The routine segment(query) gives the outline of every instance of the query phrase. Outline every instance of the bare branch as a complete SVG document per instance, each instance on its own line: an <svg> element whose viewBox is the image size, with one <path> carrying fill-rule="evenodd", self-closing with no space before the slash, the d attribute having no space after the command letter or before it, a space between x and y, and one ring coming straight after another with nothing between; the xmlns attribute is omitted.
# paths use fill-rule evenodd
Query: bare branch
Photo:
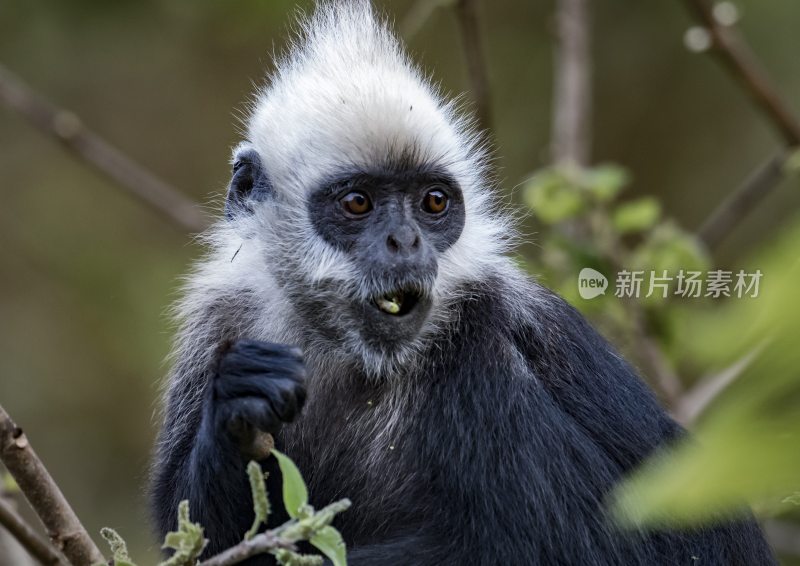
<svg viewBox="0 0 800 566"><path fill-rule="evenodd" d="M196 203L140 165L136 163L95 133L88 129L75 114L57 107L46 100L6 68L0 64L0 102L22 115L39 130L55 138L87 163L100 171L114 181L129 194L137 199L181 229L196 232L201 231L209 224Z"/></svg>
<svg viewBox="0 0 800 566"><path fill-rule="evenodd" d="M675 417L681 424L688 425L696 421L706 408L738 379L750 365L758 354L762 351L763 346L759 346L729 367L718 373L705 378L682 396L676 404L674 411Z"/></svg>
<svg viewBox="0 0 800 566"><path fill-rule="evenodd" d="M4 497L0 494L0 523L28 552L42 564L47 565L64 565L68 564L59 553L24 520Z"/></svg>
<svg viewBox="0 0 800 566"><path fill-rule="evenodd" d="M707 0L685 0L689 8L710 34L713 51L735 79L739 82L759 109L769 118L780 133L787 146L800 145L800 124L747 44L741 37L735 27L721 24L714 15L714 6Z"/></svg>
<svg viewBox="0 0 800 566"><path fill-rule="evenodd" d="M621 303L632 326L630 334L630 339L640 362L644 367L644 374L650 384L659 391L666 404L670 407L675 407L683 392L683 385L679 376L673 369L672 365L649 327L643 305L636 299L632 297L623 297ZM623 242L618 234L614 234L607 242L606 252L615 272L621 272L624 268Z"/></svg>
<svg viewBox="0 0 800 566"><path fill-rule="evenodd" d="M289 550L295 550L294 544L282 538L274 531L268 531L255 536L249 540L245 540L215 556L214 556L202 562L197 566L228 566L242 562L251 557L262 554L281 548Z"/></svg>
<svg viewBox="0 0 800 566"><path fill-rule="evenodd" d="M633 324L632 340L634 341L636 350L640 358L646 365L646 369L653 384L661 393L668 406L675 406L683 391L683 386L679 377L673 370L659 343L653 338L645 320L642 304L634 299L625 298L623 304Z"/></svg>
<svg viewBox="0 0 800 566"><path fill-rule="evenodd" d="M758 203L770 193L786 176L785 166L788 156L787 152L783 152L772 157L749 175L740 186L727 196L712 212L699 229L697 235L710 249L716 248L755 207Z"/></svg>
<svg viewBox="0 0 800 566"><path fill-rule="evenodd" d="M403 37L408 40L415 36L423 27L437 9L450 3L454 0L417 0L407 12L399 26L400 32Z"/></svg>
<svg viewBox="0 0 800 566"><path fill-rule="evenodd" d="M587 166L590 160L591 144L591 73L589 0L559 0L557 7L557 40L555 58L555 78L552 155L555 164L570 163L580 166Z"/></svg>
<svg viewBox="0 0 800 566"><path fill-rule="evenodd" d="M77 517L55 482L31 447L21 428L14 423L4 409L0 405L0 459L14 478L25 497L44 525L52 543L74 566L84 566L104 561L105 559Z"/></svg>
<svg viewBox="0 0 800 566"><path fill-rule="evenodd" d="M491 98L487 68L485 62L479 25L478 10L478 0L458 0L455 5L455 10L459 25L464 55L467 67L472 94L476 104L476 115L481 129L488 131L491 127Z"/></svg>
<svg viewBox="0 0 800 566"><path fill-rule="evenodd" d="M797 525L787 521L774 520L769 520L764 523L764 530L771 547L779 554L800 557L800 529Z"/></svg>

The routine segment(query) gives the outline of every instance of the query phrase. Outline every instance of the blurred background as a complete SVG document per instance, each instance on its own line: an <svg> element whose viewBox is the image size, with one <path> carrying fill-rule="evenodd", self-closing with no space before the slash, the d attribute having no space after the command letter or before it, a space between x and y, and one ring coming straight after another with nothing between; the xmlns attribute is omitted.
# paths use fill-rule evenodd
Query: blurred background
<svg viewBox="0 0 800 566"><path fill-rule="evenodd" d="M190 236L125 194L113 183L3 105L0 118L0 402L22 427L92 534L107 524L121 531L141 564L155 559L158 546L148 533L144 494L149 456L155 432L159 391L173 330L166 310L177 295L181 276L201 251ZM282 0L3 0L0 4L0 62L55 104L74 111L87 125L138 162L218 214L229 177L229 151L240 139L239 120L254 89L271 69L272 53L283 48L295 10L312 4ZM593 4L593 161L622 163L633 179L622 200L651 195L658 198L664 213L689 231L696 229L727 193L780 146L774 132L713 59L686 49L683 35L693 22L681 3L616 0ZM525 180L550 160L553 79L554 3L510 1L480 3L480 23L492 97L492 122L500 184L506 198L523 209ZM800 109L800 3L795 0L737 0L741 30L786 99ZM800 207L798 181L786 181L761 202L711 254L712 265L738 270L744 257L769 242ZM415 58L451 94L469 91L455 15L445 7L434 10L407 41ZM531 214L524 221L521 254L535 264L541 249L537 239L544 228ZM378 2L392 19L406 24L412 1Z"/></svg>

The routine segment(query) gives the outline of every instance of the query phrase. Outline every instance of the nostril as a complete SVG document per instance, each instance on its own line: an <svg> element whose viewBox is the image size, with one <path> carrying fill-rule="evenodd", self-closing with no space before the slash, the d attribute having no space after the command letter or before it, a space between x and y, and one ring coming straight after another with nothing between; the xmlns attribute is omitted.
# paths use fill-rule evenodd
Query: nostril
<svg viewBox="0 0 800 566"><path fill-rule="evenodd" d="M420 238L418 234L416 234L413 241L411 247L412 250L417 250L420 246Z"/></svg>
<svg viewBox="0 0 800 566"><path fill-rule="evenodd" d="M398 253L400 250L400 246L398 240L392 235L388 235L386 244L390 252L394 253Z"/></svg>

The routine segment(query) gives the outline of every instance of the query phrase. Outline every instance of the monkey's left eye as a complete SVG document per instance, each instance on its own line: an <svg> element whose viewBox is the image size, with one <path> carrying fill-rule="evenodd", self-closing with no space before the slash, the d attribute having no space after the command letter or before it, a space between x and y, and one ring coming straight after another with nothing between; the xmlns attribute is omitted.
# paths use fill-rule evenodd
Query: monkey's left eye
<svg viewBox="0 0 800 566"><path fill-rule="evenodd" d="M365 193L357 191L353 191L344 196L340 201L345 211L353 215L360 216L365 214L372 210L372 204L369 198Z"/></svg>
<svg viewBox="0 0 800 566"><path fill-rule="evenodd" d="M433 214L441 214L447 209L448 203L448 198L446 194L440 190L434 189L427 192L423 199L422 208L427 212Z"/></svg>

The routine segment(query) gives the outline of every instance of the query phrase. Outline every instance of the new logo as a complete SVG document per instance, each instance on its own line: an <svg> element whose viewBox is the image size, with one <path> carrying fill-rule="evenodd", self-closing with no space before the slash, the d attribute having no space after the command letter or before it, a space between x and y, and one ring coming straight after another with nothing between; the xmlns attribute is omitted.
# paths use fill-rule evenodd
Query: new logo
<svg viewBox="0 0 800 566"><path fill-rule="evenodd" d="M601 273L591 268L584 268L579 272L578 283L578 289L580 296L584 299L589 300L605 293L608 286L608 279Z"/></svg>

